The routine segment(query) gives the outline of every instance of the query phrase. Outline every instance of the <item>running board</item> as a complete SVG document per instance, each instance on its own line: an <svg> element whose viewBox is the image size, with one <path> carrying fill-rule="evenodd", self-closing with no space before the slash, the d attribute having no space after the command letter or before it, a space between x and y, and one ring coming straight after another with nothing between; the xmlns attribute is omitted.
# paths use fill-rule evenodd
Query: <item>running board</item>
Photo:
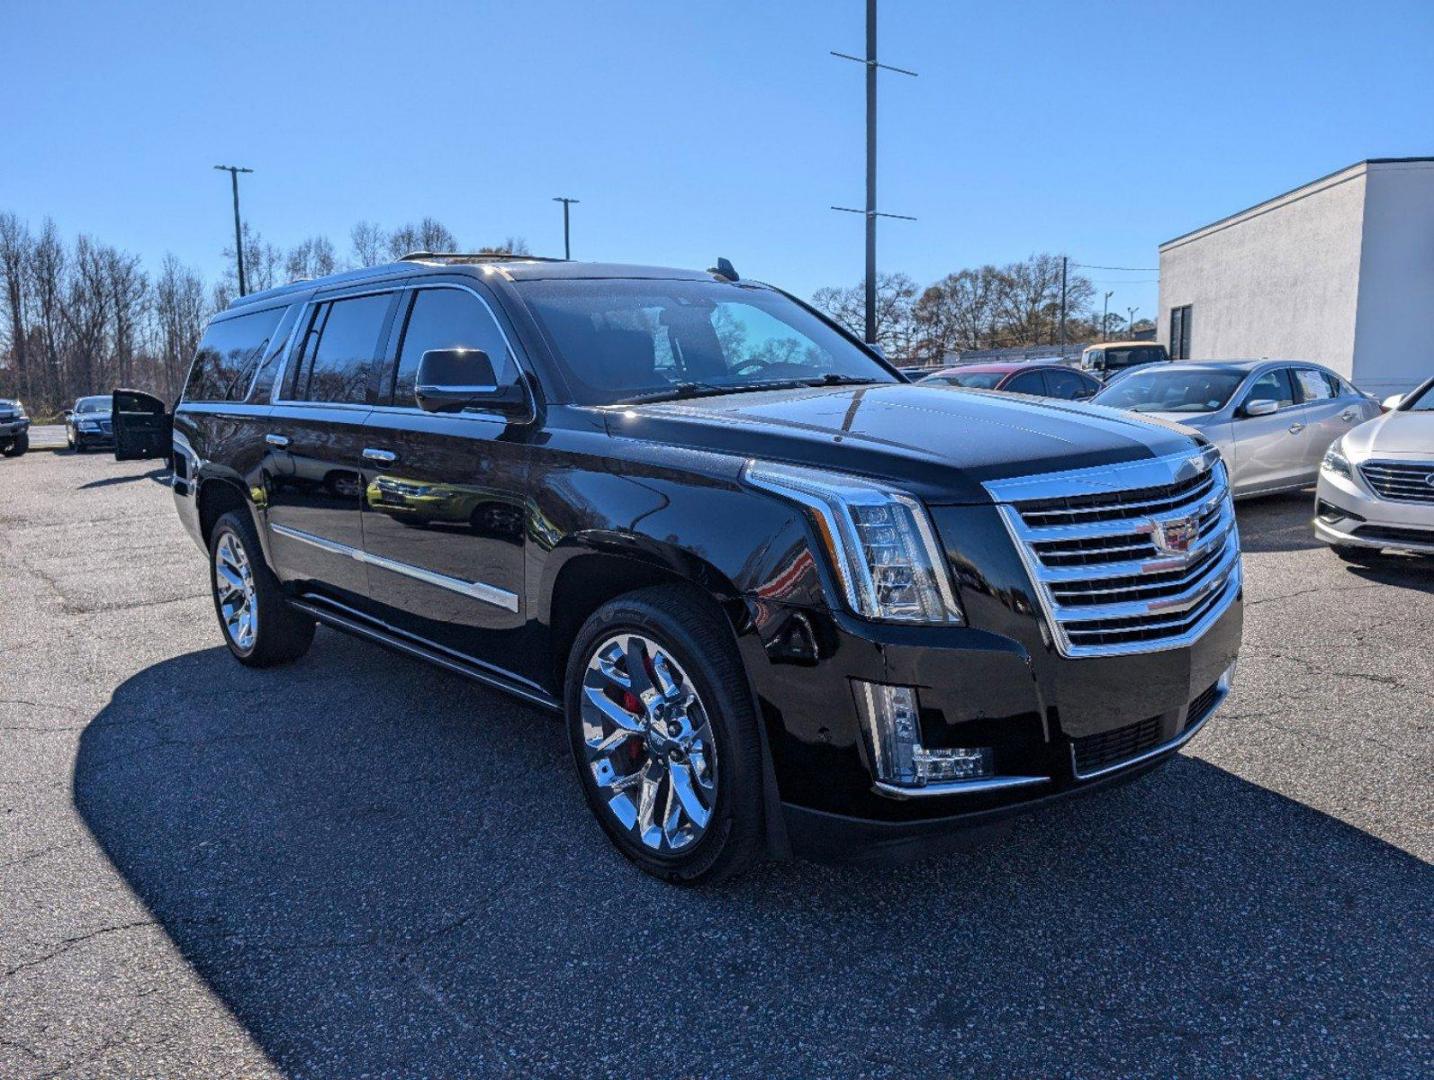
<svg viewBox="0 0 1434 1080"><path fill-rule="evenodd" d="M287 600L290 605L333 628L374 642L404 654L417 658L507 693L555 713L563 713L563 706L553 697L519 678L449 654L438 647L410 637L383 625L336 611L319 597L306 596Z"/></svg>

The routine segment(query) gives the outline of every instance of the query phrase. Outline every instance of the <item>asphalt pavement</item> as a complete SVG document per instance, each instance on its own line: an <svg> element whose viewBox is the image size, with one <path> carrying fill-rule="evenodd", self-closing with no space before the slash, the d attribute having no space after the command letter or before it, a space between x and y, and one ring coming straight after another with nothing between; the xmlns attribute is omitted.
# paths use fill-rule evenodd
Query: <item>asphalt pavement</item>
<svg viewBox="0 0 1434 1080"><path fill-rule="evenodd" d="M1310 538L1308 494L1255 501L1239 507L1247 576L1246 639L1234 692L1219 716L1168 766L1130 785L1019 819L1010 836L974 851L892 870L774 863L718 890L682 892L640 875L611 849L581 800L558 721L444 672L321 628L309 655L289 669L250 672L224 651L207 593L205 563L176 521L164 472L154 464L57 451L0 463L0 1076L926 1076L930 1075L1425 1076L1431 1075L1434 712L1434 563L1401 558L1350 568Z"/></svg>

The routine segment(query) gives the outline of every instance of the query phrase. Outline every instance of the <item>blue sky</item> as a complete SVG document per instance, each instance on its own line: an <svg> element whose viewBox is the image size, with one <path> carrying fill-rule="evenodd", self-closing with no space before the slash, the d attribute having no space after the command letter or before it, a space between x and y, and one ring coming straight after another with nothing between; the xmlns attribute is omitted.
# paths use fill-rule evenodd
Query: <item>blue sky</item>
<svg viewBox="0 0 1434 1080"><path fill-rule="evenodd" d="M243 181L244 216L267 240L285 246L324 232L345 252L349 227L360 218L393 225L431 213L472 244L520 234L537 253L561 254L561 212L552 195L574 195L574 256L701 267L726 254L742 272L807 294L823 284L857 282L862 272L861 219L826 209L863 200L862 68L827 53L863 51L863 0L775 3L368 3L35 3L0 0L1 207L141 253L152 267L169 251L214 276L232 228L225 162L255 168ZM1158 242L1365 157L1434 154L1434 3L934 3L884 0L880 27L882 59L920 72L920 77L882 76L880 206L920 220L882 224L879 266L929 281L963 266L1017 259L1037 249L1068 253L1079 263L1153 268ZM1155 310L1154 274L1090 271L1118 309Z"/></svg>

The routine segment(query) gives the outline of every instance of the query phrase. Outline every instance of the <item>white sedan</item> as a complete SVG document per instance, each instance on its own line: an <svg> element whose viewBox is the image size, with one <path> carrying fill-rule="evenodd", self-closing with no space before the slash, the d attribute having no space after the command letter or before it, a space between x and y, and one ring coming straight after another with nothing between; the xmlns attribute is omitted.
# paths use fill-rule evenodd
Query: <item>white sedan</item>
<svg viewBox="0 0 1434 1080"><path fill-rule="evenodd" d="M1434 555L1434 377L1414 392L1403 397L1392 411L1358 426L1333 443L1325 455L1318 480L1314 526L1316 536L1332 546L1341 557L1354 560L1371 550L1389 549Z"/></svg>

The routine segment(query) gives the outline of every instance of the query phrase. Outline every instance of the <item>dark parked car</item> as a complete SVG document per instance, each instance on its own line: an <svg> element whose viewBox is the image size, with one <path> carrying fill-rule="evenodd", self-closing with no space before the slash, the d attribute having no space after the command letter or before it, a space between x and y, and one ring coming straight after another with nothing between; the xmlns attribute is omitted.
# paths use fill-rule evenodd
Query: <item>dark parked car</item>
<svg viewBox="0 0 1434 1080"><path fill-rule="evenodd" d="M1103 384L1093 377L1065 365L1011 362L955 366L938 371L919 380L923 384L944 385L974 389L982 389L1066 400L1086 400L1102 389Z"/></svg>
<svg viewBox="0 0 1434 1080"><path fill-rule="evenodd" d="M1068 405L912 385L840 327L786 293L727 274L508 258L417 254L404 261L243 297L209 324L174 419L174 492L182 521L209 558L216 614L229 650L258 668L300 658L319 621L491 685L564 717L582 789L613 844L645 870L676 883L711 881L767 852L891 856L943 843L959 829L1133 777L1175 754L1228 693L1242 631L1239 547L1224 469L1214 451L1173 425Z"/></svg>
<svg viewBox="0 0 1434 1080"><path fill-rule="evenodd" d="M31 422L21 401L12 399L0 399L0 453L7 457L16 457L24 454L29 448L29 428Z"/></svg>
<svg viewBox="0 0 1434 1080"><path fill-rule="evenodd" d="M110 395L93 395L78 398L73 407L65 412L64 421L68 446L73 450L81 452L98 447L113 447L114 441L112 418L112 399Z"/></svg>

